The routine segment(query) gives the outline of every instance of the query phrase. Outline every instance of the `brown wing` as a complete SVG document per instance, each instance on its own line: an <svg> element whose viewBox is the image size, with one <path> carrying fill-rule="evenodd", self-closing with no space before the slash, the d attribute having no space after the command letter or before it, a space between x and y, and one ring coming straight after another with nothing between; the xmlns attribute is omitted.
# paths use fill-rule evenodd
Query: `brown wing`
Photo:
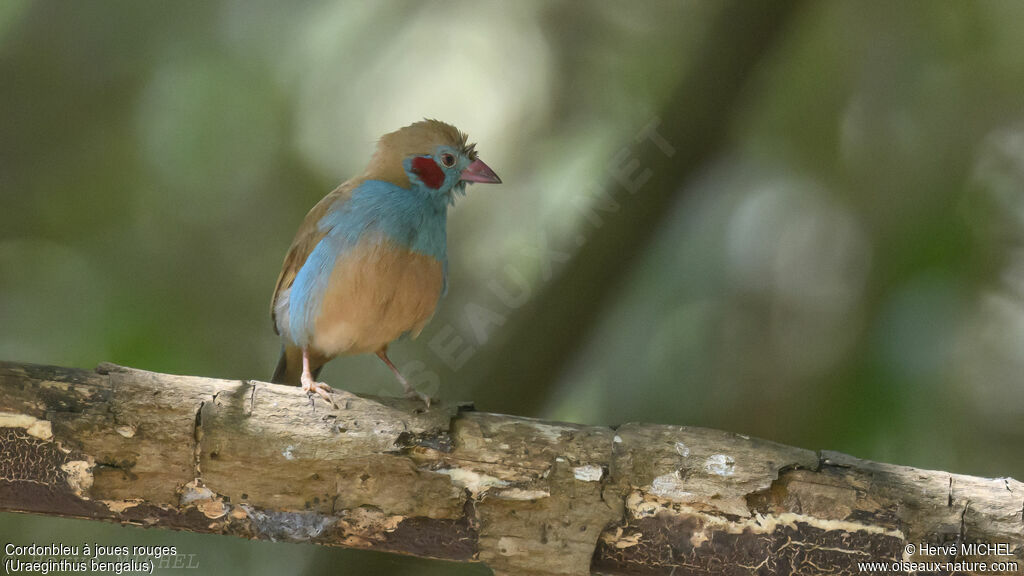
<svg viewBox="0 0 1024 576"><path fill-rule="evenodd" d="M298 272L304 264L309 255L326 233L319 229L318 223L331 205L338 201L344 201L350 194L351 190L360 183L362 179L354 179L345 182L318 202L307 214L300 226L285 258L271 300L270 313L274 331L278 333L276 318L275 304L281 291L290 288Z"/></svg>

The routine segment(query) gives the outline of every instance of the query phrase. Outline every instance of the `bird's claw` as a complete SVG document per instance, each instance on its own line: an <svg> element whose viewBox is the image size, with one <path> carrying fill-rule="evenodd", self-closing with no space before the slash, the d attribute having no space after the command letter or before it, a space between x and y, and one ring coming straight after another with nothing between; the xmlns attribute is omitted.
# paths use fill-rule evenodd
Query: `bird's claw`
<svg viewBox="0 0 1024 576"><path fill-rule="evenodd" d="M405 397L412 399L418 399L424 402L427 408L429 408L431 404L433 399L428 395L424 393L418 391L410 387L405 390Z"/></svg>
<svg viewBox="0 0 1024 576"><path fill-rule="evenodd" d="M332 396L334 390L327 384L310 380L304 380L302 383L302 391L306 392L313 407L314 403L314 393L316 393L329 403L333 407L337 407Z"/></svg>

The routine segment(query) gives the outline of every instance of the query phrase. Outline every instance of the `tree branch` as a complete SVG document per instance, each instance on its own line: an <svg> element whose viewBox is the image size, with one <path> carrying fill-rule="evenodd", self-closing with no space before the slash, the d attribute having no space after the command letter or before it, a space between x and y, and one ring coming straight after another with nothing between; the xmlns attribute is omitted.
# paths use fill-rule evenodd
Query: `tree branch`
<svg viewBox="0 0 1024 576"><path fill-rule="evenodd" d="M318 404L314 412L298 388L261 383L166 375L106 365L96 371L0 362L0 510L107 520L191 531L382 550L435 558L486 563L499 574L536 575L572 574L855 573L857 561L903 559L905 544L1008 543L1006 560L1024 561L1024 484L1011 479L986 479L869 462L836 453L819 453L725 432L677 426L629 424L613 429L475 412L469 406L444 403L426 410L406 399L350 397L338 411Z"/></svg>

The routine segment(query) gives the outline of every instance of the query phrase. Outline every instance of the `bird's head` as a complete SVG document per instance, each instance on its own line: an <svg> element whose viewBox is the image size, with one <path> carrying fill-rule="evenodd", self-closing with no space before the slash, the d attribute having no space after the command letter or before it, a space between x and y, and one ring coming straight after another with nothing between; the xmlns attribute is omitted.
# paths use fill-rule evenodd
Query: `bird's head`
<svg viewBox="0 0 1024 576"><path fill-rule="evenodd" d="M440 121L427 119L384 135L378 143L377 149L364 177L392 182L406 188L415 188L451 203L457 194L464 193L466 183L501 183L500 179L489 166L479 159L474 144L468 142L468 137L453 126Z"/></svg>

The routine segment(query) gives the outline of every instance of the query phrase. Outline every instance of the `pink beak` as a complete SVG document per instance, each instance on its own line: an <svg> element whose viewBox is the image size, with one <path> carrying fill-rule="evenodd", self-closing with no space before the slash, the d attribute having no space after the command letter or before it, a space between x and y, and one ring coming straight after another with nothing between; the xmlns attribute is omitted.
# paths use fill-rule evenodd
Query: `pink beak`
<svg viewBox="0 0 1024 576"><path fill-rule="evenodd" d="M461 172L460 181L483 183L501 183L501 180L495 172L481 160L477 159L471 163L468 167Z"/></svg>

